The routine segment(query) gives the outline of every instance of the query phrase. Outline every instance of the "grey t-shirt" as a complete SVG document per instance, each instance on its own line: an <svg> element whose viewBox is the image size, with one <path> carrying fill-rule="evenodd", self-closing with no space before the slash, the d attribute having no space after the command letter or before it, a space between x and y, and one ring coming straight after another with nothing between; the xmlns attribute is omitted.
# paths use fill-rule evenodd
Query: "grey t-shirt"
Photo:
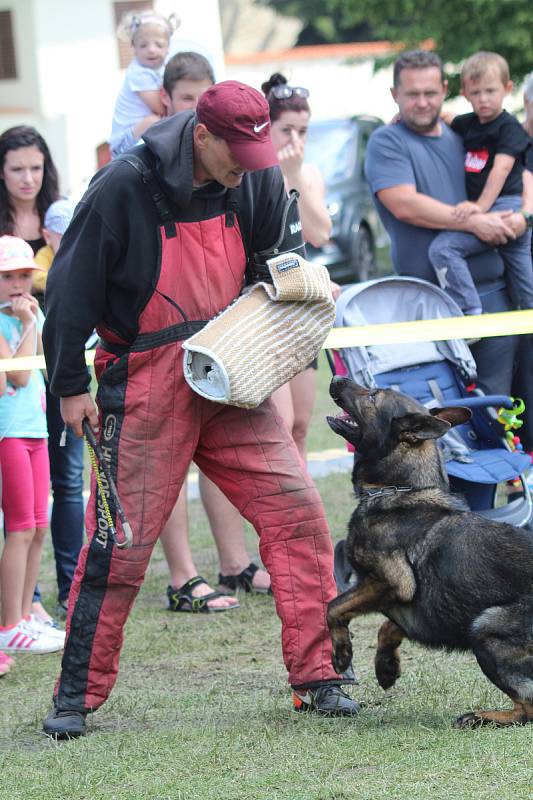
<svg viewBox="0 0 533 800"><path fill-rule="evenodd" d="M436 278L428 257L429 245L439 231L415 226L399 220L390 213L380 201L376 194L381 190L404 184L416 185L416 190L452 206L466 199L464 168L464 150L462 140L443 123L441 136L424 136L413 132L401 122L378 128L371 136L368 144L365 163L365 173L374 195L374 200L381 219L391 239L392 259L396 273L420 278L436 283ZM485 253L468 259L473 279L479 290L496 288L495 283L504 286L504 264L497 250L492 248Z"/></svg>

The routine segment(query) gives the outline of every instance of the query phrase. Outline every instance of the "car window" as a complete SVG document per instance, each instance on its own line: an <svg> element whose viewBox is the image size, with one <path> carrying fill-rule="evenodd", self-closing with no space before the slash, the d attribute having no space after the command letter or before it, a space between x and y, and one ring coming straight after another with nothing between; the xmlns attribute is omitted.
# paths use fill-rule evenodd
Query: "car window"
<svg viewBox="0 0 533 800"><path fill-rule="evenodd" d="M305 153L305 160L317 166L327 184L350 177L353 167L356 150L357 130L349 120L341 120L333 122L311 124L309 128Z"/></svg>

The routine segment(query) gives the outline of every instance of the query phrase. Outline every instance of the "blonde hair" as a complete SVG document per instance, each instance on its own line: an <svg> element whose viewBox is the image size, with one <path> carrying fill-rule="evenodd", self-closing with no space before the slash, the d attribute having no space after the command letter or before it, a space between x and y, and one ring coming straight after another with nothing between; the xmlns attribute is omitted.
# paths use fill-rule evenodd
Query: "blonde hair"
<svg viewBox="0 0 533 800"><path fill-rule="evenodd" d="M117 30L117 35L120 40L129 43L133 45L135 37L142 26L150 24L158 25L166 30L169 39L177 28L179 27L180 21L176 14L172 13L168 18L157 13L153 10L148 9L138 13L132 12L128 12L123 15Z"/></svg>
<svg viewBox="0 0 533 800"><path fill-rule="evenodd" d="M496 72L499 76L504 86L510 81L510 70L507 62L502 56L497 53L488 51L479 51L468 58L464 63L461 70L461 83L464 88L466 80L478 81L485 75L490 72Z"/></svg>

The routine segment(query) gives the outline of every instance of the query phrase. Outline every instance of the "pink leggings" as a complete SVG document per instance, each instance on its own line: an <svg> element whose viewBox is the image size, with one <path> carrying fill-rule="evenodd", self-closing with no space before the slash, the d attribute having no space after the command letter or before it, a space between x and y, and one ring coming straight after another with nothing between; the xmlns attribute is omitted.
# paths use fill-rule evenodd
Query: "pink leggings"
<svg viewBox="0 0 533 800"><path fill-rule="evenodd" d="M2 495L1 500L7 532L22 531L38 528L46 528L48 524L48 503L50 476L50 471L47 440L43 438L6 438L0 441L0 461L2 480Z"/></svg>

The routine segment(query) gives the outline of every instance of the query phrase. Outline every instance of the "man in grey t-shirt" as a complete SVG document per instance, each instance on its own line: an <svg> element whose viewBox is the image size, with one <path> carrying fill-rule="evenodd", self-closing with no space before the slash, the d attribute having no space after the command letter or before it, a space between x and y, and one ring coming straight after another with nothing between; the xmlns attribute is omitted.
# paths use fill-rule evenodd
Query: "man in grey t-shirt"
<svg viewBox="0 0 533 800"><path fill-rule="evenodd" d="M519 213L493 213L472 215L466 222L459 222L454 214L455 205L466 199L464 172L464 154L462 142L439 118L447 87L439 57L430 51L414 50L402 54L395 63L393 96L399 107L401 121L397 124L380 127L371 137L367 149L365 169L380 216L391 238L393 263L397 273L437 282L428 257L429 244L440 230L461 230L473 233L481 239L496 246L522 233L525 228L525 218ZM492 393L508 393L510 389L515 345L514 336L481 340L472 350L478 367L479 381L485 391ZM485 311L503 311L512 309L505 285L503 261L495 249L468 260Z"/></svg>

